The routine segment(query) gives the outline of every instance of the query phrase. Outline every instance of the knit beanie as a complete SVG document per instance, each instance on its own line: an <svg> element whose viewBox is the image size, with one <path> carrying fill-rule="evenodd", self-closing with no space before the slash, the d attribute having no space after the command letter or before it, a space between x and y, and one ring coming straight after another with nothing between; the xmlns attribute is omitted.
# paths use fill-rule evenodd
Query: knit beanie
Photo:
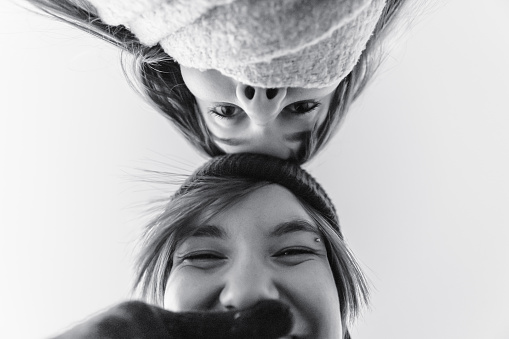
<svg viewBox="0 0 509 339"><path fill-rule="evenodd" d="M207 162L194 172L184 183L174 195L174 197L184 194L189 191L193 190L194 185L202 179L206 177L237 178L241 178L250 179L258 181L265 181L283 186L295 195L318 211L330 224L336 231L340 231L339 220L332 202L324 190L313 177L296 163L267 155L259 154L241 153L224 155L213 158Z"/></svg>
<svg viewBox="0 0 509 339"><path fill-rule="evenodd" d="M164 51L181 65L202 70L214 69L244 84L266 88L290 87L319 88L337 84L353 69L366 45L384 8L385 0L128 0L88 0L96 9L102 21L113 26L124 25L146 46L160 44Z"/></svg>

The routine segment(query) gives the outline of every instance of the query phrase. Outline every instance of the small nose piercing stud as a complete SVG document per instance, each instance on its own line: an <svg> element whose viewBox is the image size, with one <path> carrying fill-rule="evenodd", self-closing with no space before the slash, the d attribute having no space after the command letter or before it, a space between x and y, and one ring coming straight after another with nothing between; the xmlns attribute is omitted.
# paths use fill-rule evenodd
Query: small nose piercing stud
<svg viewBox="0 0 509 339"><path fill-rule="evenodd" d="M321 242L321 239L319 238L315 238L314 241L317 242Z"/></svg>

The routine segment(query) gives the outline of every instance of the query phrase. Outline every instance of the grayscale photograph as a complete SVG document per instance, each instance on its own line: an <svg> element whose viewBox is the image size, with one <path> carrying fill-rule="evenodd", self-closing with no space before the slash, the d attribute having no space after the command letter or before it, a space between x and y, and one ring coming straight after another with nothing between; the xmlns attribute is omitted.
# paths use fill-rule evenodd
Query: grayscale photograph
<svg viewBox="0 0 509 339"><path fill-rule="evenodd" d="M1 338L90 339L509 339L509 0L147 0L2 0L0 7L0 190Z"/></svg>

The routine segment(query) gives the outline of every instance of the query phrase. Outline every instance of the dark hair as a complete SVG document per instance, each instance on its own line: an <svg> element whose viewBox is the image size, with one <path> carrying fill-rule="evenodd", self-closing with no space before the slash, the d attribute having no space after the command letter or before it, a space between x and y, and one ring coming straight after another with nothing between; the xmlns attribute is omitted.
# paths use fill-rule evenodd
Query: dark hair
<svg viewBox="0 0 509 339"><path fill-rule="evenodd" d="M244 178L228 178L205 176L196 181L192 189L174 197L171 201L167 202L162 212L147 226L140 249L137 266L138 270L135 286L146 301L159 305L163 305L166 286L172 267L172 258L178 243L191 234L194 225L205 224L215 215L228 208L259 188L273 183ZM368 289L366 281L362 272L345 243L342 234L338 231L315 209L298 197L300 203L317 225L323 236L340 303L341 320L346 328L350 321L354 319L360 309L368 300Z"/></svg>
<svg viewBox="0 0 509 339"><path fill-rule="evenodd" d="M214 142L196 103L195 99L183 81L179 65L158 45L151 47L143 46L134 35L123 26L110 26L103 23L99 18L94 7L84 0L26 0L44 12L60 20L64 21L115 45L133 58L128 58L122 53L122 66L130 84L150 103L167 118L176 125L185 138L197 149L208 156L217 156L225 153ZM325 120L320 126L316 126L303 142L300 151L293 155L298 163L304 163L322 149L338 129L351 104L359 95L373 76L381 61L383 53L381 53L383 38L388 35L402 6L407 0L388 0L372 35L353 70L343 79L334 92Z"/></svg>

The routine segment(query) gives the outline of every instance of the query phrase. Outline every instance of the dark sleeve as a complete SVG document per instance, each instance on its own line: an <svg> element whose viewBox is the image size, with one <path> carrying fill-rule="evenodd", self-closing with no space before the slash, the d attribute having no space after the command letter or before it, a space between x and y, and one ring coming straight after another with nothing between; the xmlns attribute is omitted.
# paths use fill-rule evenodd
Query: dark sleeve
<svg viewBox="0 0 509 339"><path fill-rule="evenodd" d="M198 339L202 338L217 339L221 338L225 339L236 338L265 339L276 338L286 335L292 328L292 316L287 306L275 301L263 301L251 308L239 311L219 312L171 312L155 306L138 301L129 301L118 305L80 324L53 339L90 339L94 338L105 339L149 339Z"/></svg>

